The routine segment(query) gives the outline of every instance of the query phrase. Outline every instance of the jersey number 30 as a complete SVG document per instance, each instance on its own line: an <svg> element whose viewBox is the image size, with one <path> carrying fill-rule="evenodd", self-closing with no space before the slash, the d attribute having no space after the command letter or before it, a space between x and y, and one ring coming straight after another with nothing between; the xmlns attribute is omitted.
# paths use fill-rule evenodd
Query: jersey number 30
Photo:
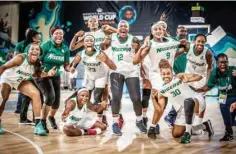
<svg viewBox="0 0 236 154"><path fill-rule="evenodd" d="M170 93L174 96L172 97L175 97L181 94L181 91L178 89L175 90Z"/></svg>

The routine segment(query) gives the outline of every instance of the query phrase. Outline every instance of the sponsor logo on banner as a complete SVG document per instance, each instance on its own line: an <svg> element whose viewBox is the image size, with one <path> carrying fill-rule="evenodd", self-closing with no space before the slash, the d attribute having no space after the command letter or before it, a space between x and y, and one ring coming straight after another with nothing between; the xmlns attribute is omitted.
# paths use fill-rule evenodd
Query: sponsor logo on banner
<svg viewBox="0 0 236 154"><path fill-rule="evenodd" d="M83 13L83 19L86 25L87 25L88 21L88 19L94 16L96 16L98 19L100 24L101 22L102 26L104 24L115 24L115 18L117 17L116 12L102 12L104 11L100 8L99 7L96 11L96 12L87 13Z"/></svg>

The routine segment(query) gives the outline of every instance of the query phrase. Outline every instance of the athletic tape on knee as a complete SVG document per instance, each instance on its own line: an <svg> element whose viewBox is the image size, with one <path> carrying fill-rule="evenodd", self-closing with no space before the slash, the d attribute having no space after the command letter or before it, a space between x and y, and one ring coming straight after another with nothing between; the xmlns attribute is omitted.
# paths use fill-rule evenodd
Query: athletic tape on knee
<svg viewBox="0 0 236 154"><path fill-rule="evenodd" d="M203 95L198 95L195 97L198 101L199 103L199 113L200 113L205 110L206 106L206 102Z"/></svg>
<svg viewBox="0 0 236 154"><path fill-rule="evenodd" d="M193 99L192 98L188 98L184 100L184 108L185 114L186 124L192 124L192 122L194 110L195 103Z"/></svg>

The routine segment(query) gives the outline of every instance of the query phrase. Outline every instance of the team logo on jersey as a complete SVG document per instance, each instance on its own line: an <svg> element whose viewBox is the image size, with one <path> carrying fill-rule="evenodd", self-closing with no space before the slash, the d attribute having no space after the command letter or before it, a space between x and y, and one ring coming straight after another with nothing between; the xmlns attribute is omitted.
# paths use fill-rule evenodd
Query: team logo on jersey
<svg viewBox="0 0 236 154"><path fill-rule="evenodd" d="M54 54L50 54L48 57L48 59L59 60L60 61L64 61L64 56L55 56Z"/></svg>
<svg viewBox="0 0 236 154"><path fill-rule="evenodd" d="M177 49L179 45L173 45L175 46L171 46L162 48L157 48L157 53L158 53L168 50Z"/></svg>
<svg viewBox="0 0 236 154"><path fill-rule="evenodd" d="M65 52L63 48L62 51L63 54Z"/></svg>
<svg viewBox="0 0 236 154"><path fill-rule="evenodd" d="M200 59L203 60L203 56L201 56Z"/></svg>
<svg viewBox="0 0 236 154"><path fill-rule="evenodd" d="M131 50L130 46L129 48L124 47L126 48L122 48L112 47L112 50L115 52L130 52Z"/></svg>
<svg viewBox="0 0 236 154"><path fill-rule="evenodd" d="M182 82L180 79L178 82L174 83L162 90L159 92L163 94L172 89L178 86L178 85L182 84Z"/></svg>
<svg viewBox="0 0 236 154"><path fill-rule="evenodd" d="M32 74L25 72L24 72L20 70L19 69L16 73L26 76L30 76Z"/></svg>

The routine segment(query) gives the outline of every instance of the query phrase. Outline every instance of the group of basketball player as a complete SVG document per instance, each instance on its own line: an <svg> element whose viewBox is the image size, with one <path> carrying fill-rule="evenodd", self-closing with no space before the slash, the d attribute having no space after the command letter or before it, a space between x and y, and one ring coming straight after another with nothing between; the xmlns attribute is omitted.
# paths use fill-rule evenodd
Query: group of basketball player
<svg viewBox="0 0 236 154"><path fill-rule="evenodd" d="M60 98L60 88L59 84L60 80L59 67L64 66L65 70L73 73L81 61L85 67L83 87L71 95L65 102L65 108L61 116L62 124L62 132L68 136L92 135L99 134L106 130L108 125L104 111L107 107L108 103L108 94L110 90L112 116L113 120L112 129L114 134L118 135L122 135L123 119L121 111L121 102L124 83L126 83L136 117L136 127L143 133L147 133L148 137L155 139L160 132L160 128L158 123L165 109L168 102L173 105L170 116L164 118L173 127L172 136L176 138L181 137L181 143L191 143L191 134L198 134L198 130L203 130L208 133L209 138L213 137L214 133L210 120L203 122L204 113L206 108L205 98L204 93L197 93L206 83L209 77L213 67L213 57L212 53L205 45L207 40L205 35L201 34L197 34L193 43L186 41L187 31L185 27L177 27L177 38L171 37L167 32L167 25L165 21L159 21L152 24L150 36L147 37L142 45L137 38L129 33L129 25L127 21L121 20L116 29L108 25L103 25L99 30L99 23L97 17L91 17L88 21L89 32L80 31L76 33L71 42L70 47L71 52L83 46L83 51L78 52L71 63L69 63L69 50L63 42L64 31L58 26L51 30L52 39L42 45L42 49L38 43L31 43L24 54L20 54L16 56L10 61L0 67L2 94L3 99L0 109L0 118L12 88L13 87L32 99L33 109L35 116L35 125L34 134L45 135L50 131L47 129L46 118L49 114L49 119L53 128L58 129L54 117L59 106ZM151 96L154 108L153 118L151 124L148 129L147 110ZM42 105L39 91L34 84L28 81L32 76L36 77L39 85L45 98ZM187 63L178 65L184 67L173 70L174 63L179 59L187 59ZM97 112L98 120L89 114L88 110ZM142 98L140 92L140 80L142 81L143 89ZM90 101L93 92L94 104ZM0 122L0 134L3 132ZM193 125L193 118L196 123Z"/></svg>

